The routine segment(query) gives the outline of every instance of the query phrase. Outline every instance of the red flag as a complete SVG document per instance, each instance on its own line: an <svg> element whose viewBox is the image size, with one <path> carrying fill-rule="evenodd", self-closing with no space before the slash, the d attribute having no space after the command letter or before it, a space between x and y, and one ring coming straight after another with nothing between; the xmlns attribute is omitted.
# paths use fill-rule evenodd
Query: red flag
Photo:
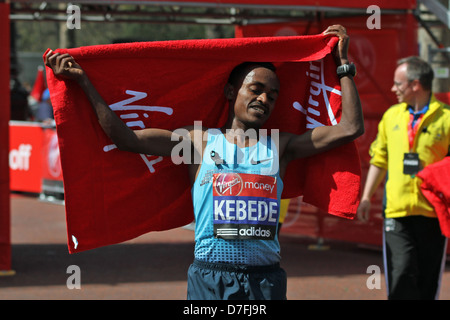
<svg viewBox="0 0 450 320"><path fill-rule="evenodd" d="M281 91L276 108L267 125L268 129L274 128L299 134L318 125L333 125L339 121L341 104L340 88L336 73L336 66L330 53L337 42L338 38L317 35L297 37L191 40L105 45L59 50L71 54L86 72L91 81L108 104L133 130L151 127L174 130L201 121L203 126L219 128L223 125L228 115L227 103L223 91L230 72L238 64L244 61L270 61L276 65L281 84ZM47 68L47 76L59 139L65 191L69 252L75 252L124 241L150 231L168 229L185 225L194 220L187 168L183 165L175 165L169 157L165 158L118 151L102 130L82 90L75 82L55 78L51 70ZM309 159L299 160L289 166L285 179L284 198L304 195L304 200L332 214L349 218L354 216L358 204L360 183L359 157L354 142L343 147Z"/></svg>
<svg viewBox="0 0 450 320"><path fill-rule="evenodd" d="M422 193L434 208L439 222L442 234L447 237L450 237L450 157L448 156L443 159L426 167L416 175L422 179L421 188Z"/></svg>
<svg viewBox="0 0 450 320"><path fill-rule="evenodd" d="M30 94L33 99L38 102L42 100L42 95L46 88L46 85L44 77L44 68L41 66L39 66L37 72L34 84L32 90Z"/></svg>

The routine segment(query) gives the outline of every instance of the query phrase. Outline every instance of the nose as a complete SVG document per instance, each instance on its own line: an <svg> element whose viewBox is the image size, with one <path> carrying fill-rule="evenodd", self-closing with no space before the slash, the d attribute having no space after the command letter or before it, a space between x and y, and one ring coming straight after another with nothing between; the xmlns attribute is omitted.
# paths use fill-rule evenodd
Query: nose
<svg viewBox="0 0 450 320"><path fill-rule="evenodd" d="M394 83L393 86L391 88L391 92L396 92L397 91L397 87Z"/></svg>
<svg viewBox="0 0 450 320"><path fill-rule="evenodd" d="M267 104L269 100L268 95L266 92L261 93L257 98L257 102L258 101L263 104L265 105Z"/></svg>

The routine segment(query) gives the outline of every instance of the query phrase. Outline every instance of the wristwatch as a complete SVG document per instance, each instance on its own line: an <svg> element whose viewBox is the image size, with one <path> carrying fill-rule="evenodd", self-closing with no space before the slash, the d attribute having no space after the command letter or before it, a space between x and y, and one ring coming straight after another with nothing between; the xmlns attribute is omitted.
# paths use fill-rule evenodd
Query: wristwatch
<svg viewBox="0 0 450 320"><path fill-rule="evenodd" d="M339 78L341 78L348 75L355 76L357 72L356 71L356 66L352 63L348 64L344 64L337 67L337 74Z"/></svg>

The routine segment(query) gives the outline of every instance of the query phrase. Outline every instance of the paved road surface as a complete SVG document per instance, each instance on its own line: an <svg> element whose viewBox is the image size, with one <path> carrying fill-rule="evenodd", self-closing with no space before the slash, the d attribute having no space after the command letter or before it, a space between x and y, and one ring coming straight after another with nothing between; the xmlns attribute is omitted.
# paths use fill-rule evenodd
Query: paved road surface
<svg viewBox="0 0 450 320"><path fill-rule="evenodd" d="M147 234L126 243L105 247L72 255L67 254L64 207L57 204L42 202L35 198L13 195L11 199L12 221L12 265L16 275L7 277L0 277L0 300L9 299L115 299L184 300L186 296L186 272L193 258L193 231L184 228ZM368 277L367 268L372 265L382 267L382 256L380 251L361 248L354 244L328 241L329 250L309 250L308 246L316 242L312 239L281 235L282 257L282 265L288 275L288 300L385 300L385 277L381 274L381 289L369 289L366 284ZM66 284L69 276L66 269L72 265L80 266L81 273L81 289L68 289ZM450 269L448 265L444 274L440 299L450 299Z"/></svg>

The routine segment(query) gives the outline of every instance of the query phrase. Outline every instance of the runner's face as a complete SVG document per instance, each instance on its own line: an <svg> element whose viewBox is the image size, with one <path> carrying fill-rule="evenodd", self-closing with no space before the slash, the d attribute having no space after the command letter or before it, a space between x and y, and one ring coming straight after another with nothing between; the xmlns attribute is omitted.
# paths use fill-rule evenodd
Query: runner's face
<svg viewBox="0 0 450 320"><path fill-rule="evenodd" d="M278 96L280 84L278 78L274 72L264 67L257 67L252 69L251 69L243 81L242 85L237 93L234 108L236 118L248 127L255 128L259 128L266 122L274 108Z"/></svg>

